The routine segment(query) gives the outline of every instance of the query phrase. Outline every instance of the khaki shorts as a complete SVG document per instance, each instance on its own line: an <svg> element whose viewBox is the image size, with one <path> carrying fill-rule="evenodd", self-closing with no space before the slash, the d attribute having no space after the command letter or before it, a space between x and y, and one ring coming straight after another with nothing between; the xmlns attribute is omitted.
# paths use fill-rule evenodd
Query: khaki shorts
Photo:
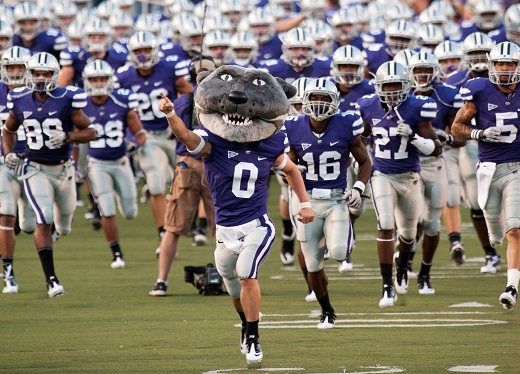
<svg viewBox="0 0 520 374"><path fill-rule="evenodd" d="M172 233L183 236L188 236L199 205L199 201L202 199L206 212L209 230L214 234L215 228L214 206L204 168L203 161L189 156L180 156L176 165L174 181L171 188L170 194L166 196L167 204L164 229ZM181 163L185 163L186 167L181 167Z"/></svg>

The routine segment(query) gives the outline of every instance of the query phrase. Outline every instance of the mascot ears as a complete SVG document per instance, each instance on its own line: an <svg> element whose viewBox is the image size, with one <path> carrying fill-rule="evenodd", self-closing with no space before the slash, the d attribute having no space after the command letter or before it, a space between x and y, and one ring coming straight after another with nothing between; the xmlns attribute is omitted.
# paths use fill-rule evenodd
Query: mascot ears
<svg viewBox="0 0 520 374"><path fill-rule="evenodd" d="M260 74L265 76L269 76L275 79L281 87L288 99L293 97L297 94L297 89L292 85L288 83L282 79L277 77L272 77L270 74L260 70L258 70ZM255 69L246 69L236 66L229 65L225 65L214 71L217 72L220 70L224 70L223 73L230 70L235 71L238 73L248 70L246 71L257 70ZM196 82L200 85L203 80L210 75L213 71L202 71L197 75Z"/></svg>

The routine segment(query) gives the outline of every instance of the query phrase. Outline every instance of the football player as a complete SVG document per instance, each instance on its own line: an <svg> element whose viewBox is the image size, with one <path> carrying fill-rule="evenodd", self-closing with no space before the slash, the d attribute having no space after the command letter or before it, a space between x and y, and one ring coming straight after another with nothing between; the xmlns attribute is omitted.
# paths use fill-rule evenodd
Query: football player
<svg viewBox="0 0 520 374"><path fill-rule="evenodd" d="M465 139L473 139L478 141L478 201L490 230L491 243L497 248L502 243L504 231L508 241L507 250L507 282L505 291L498 298L504 309L513 309L516 303L520 278L520 223L517 216L520 206L518 199L520 184L520 153L518 133L520 125L517 119L520 108L520 101L516 93L520 77L520 47L510 42L497 44L489 53L488 61L489 79L470 79L461 90L461 96L465 103L457 115L452 126L452 130L456 136Z"/></svg>
<svg viewBox="0 0 520 374"><path fill-rule="evenodd" d="M435 118L436 104L432 99L422 96L409 96L411 81L405 67L399 63L392 61L379 66L375 79L375 88L376 94L365 96L358 101L359 109L364 122L364 137L369 137L373 146L373 168L370 182L373 202L376 212L378 224L377 247L381 272L383 281L382 296L379 302L380 308L392 306L397 298L392 285L392 273L394 249L394 227L398 228L400 255L396 264L395 291L403 295L408 289L408 276L407 269L409 256L411 252L416 234L419 217L421 213L420 169L419 154L438 156L441 152L440 143L430 122Z"/></svg>
<svg viewBox="0 0 520 374"><path fill-rule="evenodd" d="M74 165L70 157L70 142L83 143L94 140L97 136L94 127L82 110L86 104L86 96L83 90L75 87L56 87L60 67L56 58L48 53L43 52L33 55L27 64L26 87L15 88L8 96L9 115L3 127L2 143L5 154L4 163L9 168L15 168L19 160L15 151L17 129L23 124L26 136L25 160L21 177L24 181L25 192L36 214L37 223L34 235L34 243L41 261L47 284L48 296L52 298L65 292L57 277L54 268L53 254L52 223L55 223L57 231L60 235L66 235L70 233L76 202Z"/></svg>
<svg viewBox="0 0 520 374"><path fill-rule="evenodd" d="M114 269L125 268L125 263L119 240L119 231L116 216L116 205L113 199L117 198L119 211L127 219L132 219L136 217L138 212L136 187L132 169L127 154L127 144L133 151L144 144L146 140L145 132L135 110L137 103L130 92L122 89L117 91L113 91L113 76L114 72L108 62L101 60L94 60L86 65L82 73L85 90L87 94L87 104L84 110L96 129L97 139L88 143L88 179L92 193L99 207L104 234L113 255L111 266ZM132 134L133 140L125 141L127 130Z"/></svg>

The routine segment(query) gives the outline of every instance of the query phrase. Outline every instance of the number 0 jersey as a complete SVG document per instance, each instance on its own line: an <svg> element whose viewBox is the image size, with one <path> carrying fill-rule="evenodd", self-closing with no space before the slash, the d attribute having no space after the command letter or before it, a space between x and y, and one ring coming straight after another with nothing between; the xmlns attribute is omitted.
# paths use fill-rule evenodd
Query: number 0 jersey
<svg viewBox="0 0 520 374"><path fill-rule="evenodd" d="M204 159L205 168L215 208L216 224L227 227L235 226L249 222L262 216L267 213L267 204L268 182L271 169L276 159L286 150L286 135L279 132L267 139L247 145L228 141L212 133L204 128L199 128L194 131L213 145L210 155Z"/></svg>
<svg viewBox="0 0 520 374"><path fill-rule="evenodd" d="M14 114L19 124L23 125L26 135L26 142L25 157L32 161L47 163L56 163L70 159L70 144L65 144L57 148L50 143L48 133L52 130L70 132L74 131L74 126L71 120L72 112L77 109L83 109L86 105L86 94L82 89L70 86L66 87L59 87L50 92L46 100L42 102L36 98L32 91L25 87L16 88L9 93L7 106Z"/></svg>
<svg viewBox="0 0 520 374"><path fill-rule="evenodd" d="M378 96L374 94L359 99L358 104L362 119L372 128L371 141L373 145L373 169L386 174L399 174L414 171L419 173L420 169L419 159L420 151L410 143L408 138L397 135L397 127L401 118L416 133L419 122L435 120L437 105L432 99L424 96L410 96L396 108L392 108L387 111L383 108Z"/></svg>
<svg viewBox="0 0 520 374"><path fill-rule="evenodd" d="M307 191L314 188L331 189L345 189L347 181L347 167L350 151L349 144L363 132L363 124L361 118L355 112L344 112L331 116L325 132L318 134L312 131L309 116L288 117L285 123L285 127L289 144L298 154L298 164L305 166L306 170L302 175Z"/></svg>
<svg viewBox="0 0 520 374"><path fill-rule="evenodd" d="M520 161L520 140L518 137L518 131L520 127L520 94L518 85L515 90L506 96L492 83L486 78L476 78L468 81L460 90L461 98L466 101L471 101L476 107L478 112L474 122L470 125L483 130L490 127L500 127L502 131L499 143L490 143L480 141L478 145L478 157L480 162L492 162L499 163L516 162Z"/></svg>

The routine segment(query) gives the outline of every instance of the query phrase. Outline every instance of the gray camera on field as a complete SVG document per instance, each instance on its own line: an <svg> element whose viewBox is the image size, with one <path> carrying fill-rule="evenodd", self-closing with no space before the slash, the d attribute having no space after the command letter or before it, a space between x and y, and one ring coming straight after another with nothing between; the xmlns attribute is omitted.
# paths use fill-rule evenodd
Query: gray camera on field
<svg viewBox="0 0 520 374"><path fill-rule="evenodd" d="M223 283L223 279L211 262L207 266L186 266L184 269L184 278L185 282L193 284L197 288L199 293L206 296L215 295L221 295L225 293L222 287ZM195 282L195 275L198 276Z"/></svg>

